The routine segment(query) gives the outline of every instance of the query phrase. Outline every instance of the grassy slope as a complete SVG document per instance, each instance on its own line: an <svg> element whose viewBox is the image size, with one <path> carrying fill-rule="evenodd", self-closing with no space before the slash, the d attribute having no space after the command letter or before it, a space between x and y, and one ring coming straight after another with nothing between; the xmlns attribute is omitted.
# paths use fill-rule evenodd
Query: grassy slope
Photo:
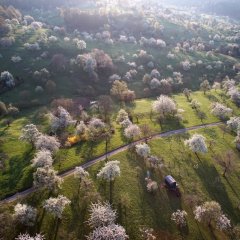
<svg viewBox="0 0 240 240"><path fill-rule="evenodd" d="M196 223L192 214L192 210L184 200L188 194L197 194L199 201L216 200L222 205L223 210L231 219L235 223L239 222L240 212L237 207L240 199L238 194L240 190L238 176L240 172L239 153L235 149L233 141L234 137L227 133L223 139L222 131L217 127L209 129L203 129L196 131L192 131L187 134L182 135L165 139L157 139L150 142L152 154L159 156L164 160L165 166L161 171L150 169L146 165L143 160L127 151L119 154L112 158L120 161L121 172L121 176L115 181L113 193L113 205L118 211L118 222L126 228L131 240L139 239L138 232L138 228L143 225L154 228L159 235L159 239L180 239L180 234L175 226L170 219L171 213L178 209L185 209L188 213L188 228L182 233L184 239L213 239L214 234L217 240L228 239L221 233L215 230L212 234L206 227ZM98 191L101 195L100 200L109 200L109 185L96 179L96 173L104 163L100 163L89 169L91 177L94 182L94 186L78 197L77 192L78 184L77 180L72 177L66 179L60 192L70 198L72 202L71 206L65 211L64 216L58 230L57 239L77 239L84 239L84 237L89 231L86 222L88 215L86 211L86 206L92 198L86 197L89 193ZM179 184L182 194L182 198L177 198L174 194L167 192L165 188L161 188L156 194L151 194L146 191L145 182L146 170L150 170L152 179L161 184L165 175L170 174L174 176ZM204 135L208 141L217 139L216 145L205 155L200 155L200 160L184 146L183 141L196 132ZM237 164L233 173L226 179L222 177L222 169L215 163L213 159L216 154L222 154L229 149L233 149ZM40 229L49 239L53 239L55 234L54 230L54 219L45 213L42 223L38 222L36 228ZM44 194L34 194L23 201L36 205L41 207L41 202L48 196L45 191ZM128 199L128 203L125 215L123 206L120 203L123 198Z"/></svg>
<svg viewBox="0 0 240 240"><path fill-rule="evenodd" d="M32 52L24 49L23 44L27 42L34 43L43 32L49 36L56 33L43 29L24 34L21 28L16 28L14 35L16 41L11 48L1 49L1 53L4 57L0 59L0 72L7 70L11 72L15 76L19 76L26 80L24 84L2 95L0 100L7 102L17 103L21 100L25 100L18 97L19 91L28 90L30 94L29 100L37 100L41 103L45 104L52 99L53 95L43 94L35 94L34 90L38 83L33 79L32 74L35 70L39 70L45 67L51 71L50 62L53 55L57 53L63 53L67 59L74 58L82 52L76 48L72 42L65 43L62 36L58 36L59 38L58 42L48 46L42 47L41 51ZM177 36L184 36L185 33L180 26L174 26L174 31L172 24L164 21L162 23L166 29L163 35L165 40L171 44L164 49L158 49L127 43L121 43L117 42L111 46L98 41L88 42L86 51L90 51L95 48L102 49L114 59L120 55L124 55L126 59L126 63L136 61L132 55L137 53L138 50L143 49L153 56L156 67L161 72L162 78L172 77L172 72L166 69L166 66L171 64L175 71L180 71L184 76L184 83L188 86L195 90L199 88L199 77L202 77L207 72L209 80L213 81L218 73L228 74L231 75L232 71L232 67L226 67L226 69L214 69L210 71L206 70L204 66L198 66L185 73L180 65L180 62L188 59L192 62L202 61L210 64L214 61L219 61L235 63L239 61L234 58L216 53L213 57L207 57L205 52L196 52L192 53L186 52L182 52L176 53L176 59L171 60L166 57L167 53L173 48L180 39L176 38L172 43L170 39L174 32ZM86 80L82 73L75 74L71 75L67 70L65 73L61 72L53 73L50 79L55 81L57 85L56 91L53 97L58 97L63 96L68 97L78 95L76 89L81 90L87 84L92 84L98 93L108 93L109 85L107 81L96 85ZM139 71L137 78L129 85L131 89L135 90L139 97L143 96L143 88L142 77L145 73ZM119 74L123 76L130 68L125 64L117 64ZM35 60L40 56L43 51L48 51L51 58ZM18 54L23 60L18 63L11 63L11 57ZM150 72L151 69L146 68L146 72Z"/></svg>
<svg viewBox="0 0 240 240"><path fill-rule="evenodd" d="M118 209L119 215L118 222L124 225L131 239L137 239L138 226L145 225L156 228L162 237L176 238L179 234L176 228L169 220L171 213L178 208L183 208L189 213L188 224L188 229L185 233L184 239L213 239L207 229L197 225L187 204L171 195L166 193L165 189L161 190L154 196L146 192L144 178L147 170L143 161L128 153L124 152L113 158L121 161L122 176L116 181L114 189L114 206ZM161 174L151 171L153 179L162 182L163 175L170 173L179 181L181 191L185 194L194 192L200 196L202 200L215 199L221 203L224 210L236 224L240 216L237 208L239 201L239 187L237 174L239 174L239 163L233 175L229 178L229 182L221 176L221 169L213 163L212 157L217 153L221 153L230 148L234 148L233 136L227 134L226 139L222 139L222 133L218 128L199 131L209 138L218 139L214 152L210 152L205 156L201 156L202 164L198 163L196 157L175 140L170 138L166 140L160 139L151 142L152 152L164 158L166 167ZM0 135L1 139L0 152L7 155L3 157L5 164L5 169L0 171L0 198L31 185L32 179L32 170L29 164L34 153L28 145L18 140L20 130L26 123L37 123L40 130L45 131L47 127L46 122L40 122L35 116L35 111L25 111L14 121L9 129L5 129L4 122L0 120ZM20 100L18 94L22 89L31 91L30 100L37 98L42 102L49 100L51 96L41 95L36 95L33 91L36 85L31 75L18 69L28 68L32 71L38 70L49 65L49 59L37 61L33 60L44 50L50 51L50 55L61 52L70 57L74 57L80 53L72 44L67 46L62 39L55 45L36 53L31 53L23 49L23 42L34 42L39 33L26 35L23 41L16 36L17 40L13 47L6 49L1 49L4 58L0 60L0 71L8 70L16 76L19 75L25 79L25 83L19 87L2 95L1 100L8 102L16 103ZM139 49L145 49L148 53L152 54L163 77L167 77L172 74L165 70L166 65L172 64L176 71L182 71L178 63L186 59L193 61L201 60L209 62L218 60L235 62L238 60L218 54L214 58L206 57L204 53L177 53L177 59L173 60L166 59L166 54L170 49L156 51L156 49L141 47L137 45L116 43L112 48L100 42L87 43L88 51L96 47L102 49L115 58L120 53L125 55L127 61L135 61L131 56ZM86 202L82 193L79 201L75 194L78 183L70 176L65 182L61 192L69 197L74 204L66 211L59 229L57 239L83 239L89 230L86 226L87 217L85 209ZM164 124L162 130L155 120L149 121L149 112L152 100L146 99L137 100L134 106L129 107L136 113L146 113L139 121L139 124L148 123L154 132L166 131L172 129L202 124L182 94L174 96L179 108L185 109L184 120L181 124L169 123ZM67 150L60 150L56 158L55 169L61 171L84 162L91 158L104 152L104 143L99 144L90 149L88 143L81 143ZM76 86L71 77L57 74L52 76L57 83L56 96L71 96L75 94ZM206 123L214 122L218 120L210 114L209 108L211 101L199 91L191 96L202 104L201 109L207 116ZM45 215L42 224L38 224L36 231L42 230L50 240L54 238L54 221L49 215ZM103 199L108 199L108 186L96 181L96 172L102 163L91 168L91 175L94 180L94 189L99 191ZM207 72L204 67L184 73L184 79L190 79L192 87L196 89L199 85L198 78ZM170 38L173 34L177 35L176 40L181 42L185 30L179 29L183 34L177 34L175 25L162 22L166 28L166 39ZM119 197L127 194L131 204L127 209L127 216L122 212L119 203ZM111 141L111 149L125 143L119 128ZM47 193L33 195L27 200L35 206L41 206L40 202L47 197ZM141 97L142 89L141 76L130 86ZM20 63L12 64L10 58L14 55L19 55L24 59ZM237 116L240 112L232 103L228 102L229 106L233 108ZM209 74L213 80L218 70L213 69ZM217 239L226 239L220 233L216 233ZM122 74L128 70L125 65L121 70ZM221 100L218 95L212 92L214 96ZM172 144L172 151L168 148ZM240 157L236 151L236 158ZM79 83L79 88L84 83ZM20 30L17 34L21 35Z"/></svg>
<svg viewBox="0 0 240 240"><path fill-rule="evenodd" d="M3 123L5 121L0 122L0 131L2 142L0 146L0 152L6 154L6 157L4 157L5 167L0 173L0 196L1 198L9 194L13 193L31 185L32 179L32 170L29 164L34 153L31 149L29 145L19 141L18 138L19 137L21 128L28 123L35 123L42 132L47 132L47 123L38 118L37 111L25 111L12 123L10 128L6 129ZM175 122L165 122L161 128L155 117L150 122L149 117L149 112L151 108L151 102L154 100L146 99L137 100L134 106L131 106L131 110L135 113L143 112L143 117L139 117L139 125L146 123L150 126L153 132L158 132L192 126L201 124L201 120L196 117L196 113L189 105L184 96L180 94L181 95L175 95L174 98L178 104L178 107L185 110L183 122L179 124ZM90 143L84 142L86 143L80 143L69 149L61 149L58 153L55 159L55 170L62 171L87 161L99 155L103 154L105 150L105 145L103 141L90 147ZM207 96L205 96L200 91L192 94L192 99L197 99L202 104L201 108L207 116L207 119L203 123L209 123L218 121L218 119L211 115L209 108L211 102ZM109 150L113 149L126 143L126 139L123 137L121 128L117 125L115 125L116 131L111 140ZM239 110L235 107L235 115L239 115ZM233 104L228 101L229 105L233 108ZM213 95L219 96L212 91ZM134 121L136 124L136 120L134 116Z"/></svg>

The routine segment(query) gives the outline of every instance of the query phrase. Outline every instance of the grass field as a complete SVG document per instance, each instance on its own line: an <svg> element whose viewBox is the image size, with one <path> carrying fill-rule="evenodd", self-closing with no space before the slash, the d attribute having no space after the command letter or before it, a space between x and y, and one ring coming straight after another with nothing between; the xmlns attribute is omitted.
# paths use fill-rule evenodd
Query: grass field
<svg viewBox="0 0 240 240"><path fill-rule="evenodd" d="M234 138L231 134L225 134L224 139L222 130L217 127L213 127L190 132L185 134L167 138L153 140L149 143L151 148L151 153L163 159L164 163L164 168L160 170L152 169L147 166L143 159L128 151L118 154L111 159L120 160L121 176L117 178L114 184L113 195L113 207L118 210L118 222L126 228L131 240L139 239L139 227L144 226L151 227L157 230L158 239L181 239L181 235L183 239L229 239L224 234L217 231L212 232L206 227L196 222L192 213L192 209L186 200L189 195L197 197L199 203L209 200L214 200L220 203L224 212L229 216L234 224L238 223L240 216L240 211L238 207L240 202L239 187L239 175L240 171L239 154L235 149ZM84 239L84 236L88 234L90 230L86 222L88 218L87 206L90 200L102 199L102 201L109 200L109 185L102 181L96 180L96 173L104 163L99 163L89 169L90 174L93 184L87 191L77 194L78 185L78 181L72 177L66 178L62 188L59 193L66 195L72 202L71 206L66 209L64 216L56 231L55 220L48 214L41 211L41 203L48 194L47 192L37 193L24 199L23 202L27 202L39 207L39 218L35 228L46 234L47 239L77 239ZM149 170L152 179L158 182L160 187L163 182L163 177L168 174L173 175L178 183L182 194L181 198L177 198L174 194L161 187L155 194L147 193L146 188L145 179L147 170ZM216 143L210 151L206 154L200 154L200 160L184 146L183 141L196 132L204 135L207 139L207 144L212 140L216 140ZM225 178L222 176L223 170L215 163L214 158L217 154L222 154L231 149L234 153L234 157L236 162L236 166L233 173ZM180 234L178 230L170 219L171 214L178 209L184 209L188 214L187 219L188 225L186 229Z"/></svg>
<svg viewBox="0 0 240 240"><path fill-rule="evenodd" d="M39 109L32 111L23 111L12 123L10 128L6 128L3 119L0 123L1 145L0 147L1 159L3 163L3 168L0 173L0 198L25 188L31 186L33 169L29 165L34 153L34 152L29 145L18 140L21 128L27 124L32 123L36 124L40 131L47 132L48 127L48 123L46 120L40 119L37 113ZM184 96L182 94L173 96L179 107L185 110L183 115L184 119L179 123L175 121L167 121L163 123L161 128L155 115L150 121L149 117L153 99L142 99L136 100L134 105L127 106L133 113L133 121L139 125L146 123L150 126L152 133L156 133L176 129L202 124L201 120L196 116L195 110L192 109ZM68 149L60 149L55 158L54 168L60 172L85 162L95 157L105 153L105 142L102 142L94 144L87 142L82 142ZM210 113L211 97L209 101L209 94L205 95L201 92L195 92L191 95L193 99L197 99L201 104L201 110L204 111L207 117L204 121L204 123L210 123L220 121ZM123 136L121 127L115 123L114 124L116 130L111 139L108 150L114 149L122 145L127 143L127 141ZM238 116L239 110L227 99L227 104L234 109L234 114ZM211 94L220 100L219 95L212 90ZM140 113L139 121L137 122L135 115Z"/></svg>

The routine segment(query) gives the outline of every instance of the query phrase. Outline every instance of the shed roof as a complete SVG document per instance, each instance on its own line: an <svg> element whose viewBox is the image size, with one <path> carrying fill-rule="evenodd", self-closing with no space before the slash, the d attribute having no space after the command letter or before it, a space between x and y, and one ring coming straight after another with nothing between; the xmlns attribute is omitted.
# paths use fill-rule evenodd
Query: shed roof
<svg viewBox="0 0 240 240"><path fill-rule="evenodd" d="M165 181L169 183L167 184L170 184L171 185L176 183L175 179L170 175L168 175L165 177Z"/></svg>

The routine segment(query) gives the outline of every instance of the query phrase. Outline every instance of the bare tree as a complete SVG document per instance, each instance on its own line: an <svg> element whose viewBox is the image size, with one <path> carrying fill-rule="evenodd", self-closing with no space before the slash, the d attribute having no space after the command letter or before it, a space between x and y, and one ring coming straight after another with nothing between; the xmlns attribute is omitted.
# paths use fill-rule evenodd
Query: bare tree
<svg viewBox="0 0 240 240"><path fill-rule="evenodd" d="M98 99L98 104L100 112L104 115L104 121L105 121L109 120L109 116L110 116L113 109L113 102L111 97L107 95L101 95Z"/></svg>
<svg viewBox="0 0 240 240"><path fill-rule="evenodd" d="M186 87L183 91L184 96L186 97L189 102L190 102L190 100L191 90L190 90L187 88Z"/></svg>
<svg viewBox="0 0 240 240"><path fill-rule="evenodd" d="M141 127L140 128L143 138L144 136L145 142L146 143L147 143L147 139L150 135L151 137L152 132L153 132L151 128L150 128L148 124L143 124L139 126Z"/></svg>
<svg viewBox="0 0 240 240"><path fill-rule="evenodd" d="M234 156L234 152L230 150L225 153L220 155L218 155L214 158L218 165L219 164L223 169L223 175L225 178L227 174L232 172L234 169L236 164Z"/></svg>

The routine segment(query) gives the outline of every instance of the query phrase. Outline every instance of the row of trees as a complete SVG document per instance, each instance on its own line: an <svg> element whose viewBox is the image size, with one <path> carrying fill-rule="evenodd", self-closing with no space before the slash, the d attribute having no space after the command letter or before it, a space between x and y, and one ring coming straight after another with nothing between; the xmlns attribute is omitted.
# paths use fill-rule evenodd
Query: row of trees
<svg viewBox="0 0 240 240"><path fill-rule="evenodd" d="M214 227L215 227L221 231L224 231L230 234L234 233L233 232L232 226L230 221L227 217L222 211L220 204L214 201L210 201L208 202L204 202L202 205L196 206L193 212L196 220L201 223L206 224L209 228ZM175 222L177 226L181 229L187 225L187 218L186 220L187 215L188 215L186 211L182 210L177 210L176 212L172 213L171 218L171 220Z"/></svg>

